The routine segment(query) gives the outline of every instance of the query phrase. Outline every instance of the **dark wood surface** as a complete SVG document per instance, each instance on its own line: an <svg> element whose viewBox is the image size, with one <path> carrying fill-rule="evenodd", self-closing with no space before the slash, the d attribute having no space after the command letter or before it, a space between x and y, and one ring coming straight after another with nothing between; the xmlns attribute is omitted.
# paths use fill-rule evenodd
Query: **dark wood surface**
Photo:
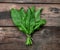
<svg viewBox="0 0 60 50"><path fill-rule="evenodd" d="M43 28L38 31L35 31L33 36L32 37L33 41L33 45L31 46L26 46L25 43L26 38L25 34L20 31L15 27L0 27L0 50L60 50L60 27L50 26L44 26L46 27L41 27Z"/></svg>
<svg viewBox="0 0 60 50"><path fill-rule="evenodd" d="M10 12L11 8L15 8L18 9L22 7L26 8L25 9L25 10L29 7L34 6L37 8L35 9L43 8L42 15L41 13L41 18L43 18L47 20L47 22L45 26L60 26L60 4L12 4L4 3L0 3L0 26L14 26L14 25L11 19ZM1 5L2 5L2 6L1 7Z"/></svg>
<svg viewBox="0 0 60 50"><path fill-rule="evenodd" d="M60 3L60 0L0 0L0 2L6 2L13 3L11 2L16 3Z"/></svg>
<svg viewBox="0 0 60 50"><path fill-rule="evenodd" d="M60 0L0 0L0 50L60 50ZM11 19L10 12L11 8L15 8L18 9L22 7L26 8L25 9L25 11L28 7L32 7L30 6L35 6L37 10L38 9L41 8L39 7L43 8L42 15L41 13L41 18L43 18L47 20L47 21L46 25L42 27L39 31L35 31L32 37L33 41L33 42L32 46L27 46L25 45L26 35L22 32L19 30L18 30L17 26L16 28ZM30 3L37 3L35 4L28 4ZM22 2L24 4L21 4ZM45 4L47 3L48 3L50 4ZM36 4L39 3L41 4ZM20 4L18 4L19 2ZM43 2L44 4L42 4ZM52 4L53 3L55 4Z"/></svg>

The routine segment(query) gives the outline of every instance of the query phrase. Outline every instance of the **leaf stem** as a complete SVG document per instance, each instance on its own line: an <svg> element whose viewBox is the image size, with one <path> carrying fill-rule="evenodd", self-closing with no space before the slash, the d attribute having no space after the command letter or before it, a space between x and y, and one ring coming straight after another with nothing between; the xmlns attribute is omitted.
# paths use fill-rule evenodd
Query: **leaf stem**
<svg viewBox="0 0 60 50"><path fill-rule="evenodd" d="M32 40L31 35L27 35L26 44L27 45L32 45Z"/></svg>

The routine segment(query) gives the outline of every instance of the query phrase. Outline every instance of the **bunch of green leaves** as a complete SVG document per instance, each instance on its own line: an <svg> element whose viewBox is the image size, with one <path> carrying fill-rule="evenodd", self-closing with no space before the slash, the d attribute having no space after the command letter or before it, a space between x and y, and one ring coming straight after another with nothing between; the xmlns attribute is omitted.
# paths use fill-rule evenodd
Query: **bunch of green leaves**
<svg viewBox="0 0 60 50"><path fill-rule="evenodd" d="M26 45L31 45L32 44L32 40L31 35L36 29L40 28L40 26L46 24L46 20L45 19L41 19L40 15L41 17L42 8L41 8L37 10L36 11L34 6L30 7L29 7L26 12L23 7L18 10L13 8L11 10L11 15L13 22L15 25L16 26L20 29L18 30L22 30L20 31L24 32L24 35L25 33L27 37L26 41Z"/></svg>

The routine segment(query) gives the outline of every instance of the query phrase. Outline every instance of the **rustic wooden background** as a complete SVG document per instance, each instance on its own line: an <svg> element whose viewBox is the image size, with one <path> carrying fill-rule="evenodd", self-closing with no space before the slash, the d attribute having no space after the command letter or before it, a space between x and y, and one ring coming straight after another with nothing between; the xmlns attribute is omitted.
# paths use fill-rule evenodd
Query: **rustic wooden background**
<svg viewBox="0 0 60 50"><path fill-rule="evenodd" d="M60 50L60 0L0 0L0 50ZM23 34L25 33L23 33L16 28L13 23L11 19L10 13L10 9L13 8L19 9L20 7L24 7L26 10L28 7L32 7L30 6L35 6L36 8L37 9L41 7L43 8L43 11L41 15L41 18L43 18L47 20L47 24L38 31L34 32L34 35L32 37L33 41L33 45L31 46L26 46L25 44L26 36Z"/></svg>

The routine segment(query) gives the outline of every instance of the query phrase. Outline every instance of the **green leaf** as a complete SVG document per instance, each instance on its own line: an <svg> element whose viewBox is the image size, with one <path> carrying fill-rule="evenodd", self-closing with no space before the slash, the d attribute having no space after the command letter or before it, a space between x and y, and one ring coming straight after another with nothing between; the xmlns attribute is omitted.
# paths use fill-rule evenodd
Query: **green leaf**
<svg viewBox="0 0 60 50"><path fill-rule="evenodd" d="M15 9L11 9L11 16L14 23L19 29L20 30L26 33L28 33L28 32L25 27L23 23L22 22L22 18L21 20L22 17L19 13L19 11Z"/></svg>
<svg viewBox="0 0 60 50"><path fill-rule="evenodd" d="M32 13L35 13L35 7L33 6L30 8Z"/></svg>
<svg viewBox="0 0 60 50"><path fill-rule="evenodd" d="M30 30L29 34L30 34L34 31L35 21L35 7L32 6L30 9L31 11L30 23Z"/></svg>
<svg viewBox="0 0 60 50"><path fill-rule="evenodd" d="M35 16L35 20L36 24L35 22L36 25L34 29L34 30L39 28L40 26L40 22L41 18L40 15L41 17L42 8L40 8L40 9L36 11Z"/></svg>
<svg viewBox="0 0 60 50"><path fill-rule="evenodd" d="M26 12L23 7L18 10L13 8L12 10L11 8L11 15L13 22L15 25L16 26L20 29L18 30L20 30L26 34L27 35L28 35L30 36L27 36L26 43L26 45L31 45L32 44L32 40L31 35L36 29L41 28L40 26L46 24L46 20L45 19L41 19L41 16L42 8L38 9L40 10L35 10L35 7L33 6L29 8L28 8Z"/></svg>
<svg viewBox="0 0 60 50"><path fill-rule="evenodd" d="M20 21L21 19L21 18L17 10L15 9L11 9L11 16L13 21L16 26L20 26L20 22L22 21ZM19 19L20 19L20 20L16 20Z"/></svg>
<svg viewBox="0 0 60 50"><path fill-rule="evenodd" d="M37 30L35 29L39 29L39 27L45 24L46 24L46 20L45 19L41 19L40 22L36 23L36 25L34 29Z"/></svg>
<svg viewBox="0 0 60 50"><path fill-rule="evenodd" d="M35 12L35 18L36 22L39 22L41 18L40 15L41 17L42 8L41 8Z"/></svg>
<svg viewBox="0 0 60 50"><path fill-rule="evenodd" d="M30 26L30 22L31 12L29 7L26 14L26 27L28 31L28 35L29 34Z"/></svg>
<svg viewBox="0 0 60 50"><path fill-rule="evenodd" d="M35 21L35 17L34 19L35 16L34 11L35 13L34 9L30 8L29 7L27 11L26 22L26 27L28 31L28 34L30 34L34 31Z"/></svg>
<svg viewBox="0 0 60 50"><path fill-rule="evenodd" d="M21 17L21 22L25 27L26 23L25 25L26 20L25 22L26 17L26 13L23 7L19 10L19 13Z"/></svg>

